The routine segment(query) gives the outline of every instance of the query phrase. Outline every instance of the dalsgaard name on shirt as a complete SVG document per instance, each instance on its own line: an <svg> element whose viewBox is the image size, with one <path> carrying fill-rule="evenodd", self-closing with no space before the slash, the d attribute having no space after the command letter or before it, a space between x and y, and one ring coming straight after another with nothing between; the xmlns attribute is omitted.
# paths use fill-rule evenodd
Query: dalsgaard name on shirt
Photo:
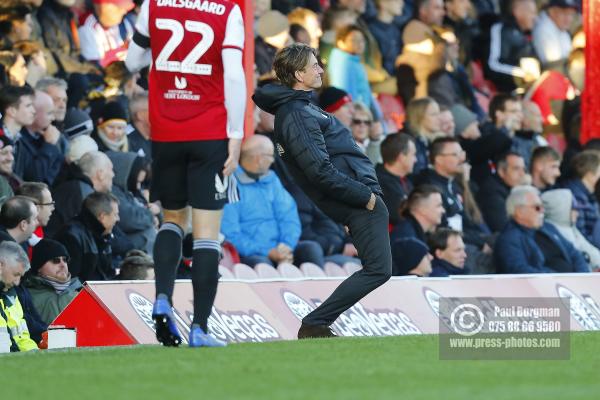
<svg viewBox="0 0 600 400"><path fill-rule="evenodd" d="M157 0L157 6L162 7L185 8L189 9L193 9L218 15L223 15L225 12L225 6L211 1L195 0Z"/></svg>

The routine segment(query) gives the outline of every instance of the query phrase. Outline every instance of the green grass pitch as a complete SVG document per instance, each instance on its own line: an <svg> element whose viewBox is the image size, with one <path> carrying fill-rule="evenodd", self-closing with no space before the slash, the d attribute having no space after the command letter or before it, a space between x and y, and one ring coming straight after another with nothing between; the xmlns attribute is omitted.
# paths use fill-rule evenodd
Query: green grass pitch
<svg viewBox="0 0 600 400"><path fill-rule="evenodd" d="M93 399L111 400L126 399L162 400L195 399L368 399L426 399L430 400L473 399L544 399L598 399L600 395L600 333L574 333L571 338L571 359L567 361L440 361L438 355L438 338L434 335L376 338L346 338L231 345L223 349L164 348L157 346L85 349L4 355L0 356L1 398L14 400Z"/></svg>

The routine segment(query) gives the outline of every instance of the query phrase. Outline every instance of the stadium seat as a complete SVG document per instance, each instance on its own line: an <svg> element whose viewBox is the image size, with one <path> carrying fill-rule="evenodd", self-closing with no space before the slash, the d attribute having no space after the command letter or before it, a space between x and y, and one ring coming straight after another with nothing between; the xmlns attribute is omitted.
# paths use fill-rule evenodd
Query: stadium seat
<svg viewBox="0 0 600 400"><path fill-rule="evenodd" d="M277 270L272 266L270 264L264 263L257 263L254 268L255 272L257 272L259 278L271 279L274 278L281 278L281 276Z"/></svg>
<svg viewBox="0 0 600 400"><path fill-rule="evenodd" d="M282 278L304 278L304 276L302 272L295 266L291 264L287 263L282 263L278 265L277 269Z"/></svg>
<svg viewBox="0 0 600 400"><path fill-rule="evenodd" d="M545 71L535 83L529 89L525 96L525 100L530 100L537 104L541 110L545 125L559 125L560 122L558 118L560 117L559 110L563 108L555 106L556 112L553 108L553 103L561 104L566 100L570 100L574 98L576 94L576 90L567 77L556 71Z"/></svg>
<svg viewBox="0 0 600 400"><path fill-rule="evenodd" d="M480 61L475 61L470 63L471 81L474 88L478 91L482 93L491 99L494 95L498 92L494 84L490 81L485 79L484 74L483 67Z"/></svg>
<svg viewBox="0 0 600 400"><path fill-rule="evenodd" d="M220 274L222 279L235 279L235 277L231 271L230 269L223 265L219 265L219 270L218 268L219 274Z"/></svg>
<svg viewBox="0 0 600 400"><path fill-rule="evenodd" d="M325 277L327 276L324 271L320 267L315 264L307 262L302 264L301 263L300 269L302 273L303 273L305 277L318 278Z"/></svg>
<svg viewBox="0 0 600 400"><path fill-rule="evenodd" d="M337 264L332 262L326 262L324 266L324 271L328 277L346 277L347 275L346 271L341 267Z"/></svg>
<svg viewBox="0 0 600 400"><path fill-rule="evenodd" d="M348 262L344 264L343 269L347 272L348 276L351 275L357 271L362 269L362 266L354 263Z"/></svg>
<svg viewBox="0 0 600 400"><path fill-rule="evenodd" d="M247 280L258 279L258 275L255 270L245 264L239 263L233 266L233 271L235 278Z"/></svg>

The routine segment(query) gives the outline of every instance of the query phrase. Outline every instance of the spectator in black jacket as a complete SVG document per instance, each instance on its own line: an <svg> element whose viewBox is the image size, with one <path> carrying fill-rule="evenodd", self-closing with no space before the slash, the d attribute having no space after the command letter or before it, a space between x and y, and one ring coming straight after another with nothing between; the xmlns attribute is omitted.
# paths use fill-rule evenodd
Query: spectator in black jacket
<svg viewBox="0 0 600 400"><path fill-rule="evenodd" d="M519 154L512 152L507 152L498 159L496 166L497 173L487 178L481 185L477 194L477 201L486 223L493 232L501 231L509 219L506 210L505 202L510 192L511 188L524 184L524 180L526 172L524 160Z"/></svg>
<svg viewBox="0 0 600 400"><path fill-rule="evenodd" d="M457 231L446 228L440 228L432 235L429 241L429 248L433 256L431 277L447 277L451 275L464 275L469 273L469 269L465 267L467 255L461 233Z"/></svg>
<svg viewBox="0 0 600 400"><path fill-rule="evenodd" d="M519 99L511 95L500 93L495 96L490 103L489 110L489 115L491 122L484 123L481 127L481 137L474 140L461 140L461 144L467 152L468 156L473 168L472 173L472 178L477 184L481 184L485 179L495 172L494 160L497 156L510 150L512 146L512 138L517 130L521 128L523 116L521 105Z"/></svg>
<svg viewBox="0 0 600 400"><path fill-rule="evenodd" d="M393 243L402 238L414 238L426 243L427 241L427 234L433 232L441 223L445 211L443 206L442 195L438 187L431 185L419 185L413 190L408 197L402 213L402 218L391 234L391 239Z"/></svg>
<svg viewBox="0 0 600 400"><path fill-rule="evenodd" d="M445 0L446 14L444 18L444 26L450 27L455 33L460 45L460 52L459 56L461 64L467 66L472 61L472 50L474 42L479 35L479 26L476 20L470 17L470 13L472 6L470 0Z"/></svg>
<svg viewBox="0 0 600 400"><path fill-rule="evenodd" d="M2 206L0 210L0 242L5 240L12 241L22 244L27 241L38 226L38 211L32 199L21 196L16 196L7 200Z"/></svg>
<svg viewBox="0 0 600 400"><path fill-rule="evenodd" d="M506 92L511 92L523 84L531 82L539 77L533 72L522 67L521 63L524 58L531 59L537 66L539 75L539 63L530 37L537 15L537 6L535 0L512 0L510 8L510 15L491 27L489 50L484 70L486 77L494 83L499 91Z"/></svg>
<svg viewBox="0 0 600 400"><path fill-rule="evenodd" d="M464 207L462 197L462 192L455 179L463 170L463 165L466 159L465 153L456 138L443 137L437 139L431 144L430 151L430 159L432 167L423 171L415 179L415 184L431 184L437 186L441 192L445 211L445 216L443 224L449 226L458 231L463 231L463 225Z"/></svg>
<svg viewBox="0 0 600 400"><path fill-rule="evenodd" d="M312 91L321 87L323 70L318 63L315 50L303 44L294 44L285 48L277 54L274 63L275 72L283 85L265 85L257 90L253 98L260 108L275 115L275 139L278 150L295 181L322 211L336 222L345 224L349 229L364 268L350 276L329 298L305 317L298 333L298 338L315 337L330 337L335 335L329 326L345 311L370 292L387 281L391 275L391 252L387 227L389 218L387 209L380 197L382 193L372 163L357 147L348 129L335 118L311 103Z"/></svg>
<svg viewBox="0 0 600 400"><path fill-rule="evenodd" d="M442 225L449 227L463 233L465 241L468 245L468 252L471 260L476 260L482 253L484 257L492 251L488 243L491 239L489 230L482 221L478 224L473 209L477 207L471 194L464 189L468 183L468 179L461 184L457 179L464 174L469 175L468 166L465 162L465 153L462 149L457 139L445 137L437 139L431 144L430 157L433 168L426 170L416 178L415 183L420 184L426 183L435 185L441 190L445 212L445 216ZM469 200L470 212L466 211L467 199Z"/></svg>
<svg viewBox="0 0 600 400"><path fill-rule="evenodd" d="M383 199L388 209L390 216L390 225L395 226L400 221L400 207L402 203L408 196L412 189L412 184L407 177L412 173L414 165L416 161L416 148L414 140L410 135L403 133L388 135L381 144L381 155L384 163L376 165L376 173L384 194Z"/></svg>
<svg viewBox="0 0 600 400"><path fill-rule="evenodd" d="M67 180L52 190L53 197L56 203L56 209L51 218L47 227L46 233L48 237L52 237L65 225L70 222L73 217L78 214L85 198L94 191L106 193L110 192L112 188L112 182L114 175L112 162L103 152L96 151L84 154L81 158L78 163L73 163L69 165L69 176Z"/></svg>
<svg viewBox="0 0 600 400"><path fill-rule="evenodd" d="M14 171L17 175L22 177L25 181L43 182L51 186L59 173L64 160L64 155L58 145L61 133L52 123L54 119L54 105L52 99L46 92L36 91L33 104L35 111L35 119L21 131L21 138L16 142Z"/></svg>
<svg viewBox="0 0 600 400"><path fill-rule="evenodd" d="M400 276L413 275L421 277L428 277L432 271L431 258L427 245L421 241L413 238L409 238L395 242L392 251L394 264L393 269L393 276Z"/></svg>
<svg viewBox="0 0 600 400"><path fill-rule="evenodd" d="M393 259L393 276L413 274L425 276L431 272L430 258L427 246L427 235L432 232L440 225L444 211L441 193L437 187L430 185L422 185L416 187L408 197L403 214L403 218L391 234L391 244ZM411 272L414 268L418 271Z"/></svg>
<svg viewBox="0 0 600 400"><path fill-rule="evenodd" d="M69 269L73 278L77 277L82 282L90 280L108 280L114 278L115 272L112 266L112 254L111 245L112 231L119 218L118 199L109 193L94 192L85 198L80 214L67 226L57 234L56 239L66 247L70 256Z"/></svg>

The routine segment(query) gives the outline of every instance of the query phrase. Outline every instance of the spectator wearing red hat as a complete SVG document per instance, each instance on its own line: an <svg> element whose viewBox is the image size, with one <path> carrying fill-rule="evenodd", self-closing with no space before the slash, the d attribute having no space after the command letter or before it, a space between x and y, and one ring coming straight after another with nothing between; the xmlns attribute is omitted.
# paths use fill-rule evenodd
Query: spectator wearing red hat
<svg viewBox="0 0 600 400"><path fill-rule="evenodd" d="M353 113L352 98L346 91L333 87L328 87L322 91L319 97L319 106L324 110L334 115L341 123L349 129L352 125Z"/></svg>
<svg viewBox="0 0 600 400"><path fill-rule="evenodd" d="M81 25L78 30L80 39L83 58L89 61L97 62L100 66L105 67L114 61L124 61L127 51L128 43L133 35L133 24L125 17L128 12L134 8L134 3L130 0L93 0L94 11L82 17L81 21Z"/></svg>

